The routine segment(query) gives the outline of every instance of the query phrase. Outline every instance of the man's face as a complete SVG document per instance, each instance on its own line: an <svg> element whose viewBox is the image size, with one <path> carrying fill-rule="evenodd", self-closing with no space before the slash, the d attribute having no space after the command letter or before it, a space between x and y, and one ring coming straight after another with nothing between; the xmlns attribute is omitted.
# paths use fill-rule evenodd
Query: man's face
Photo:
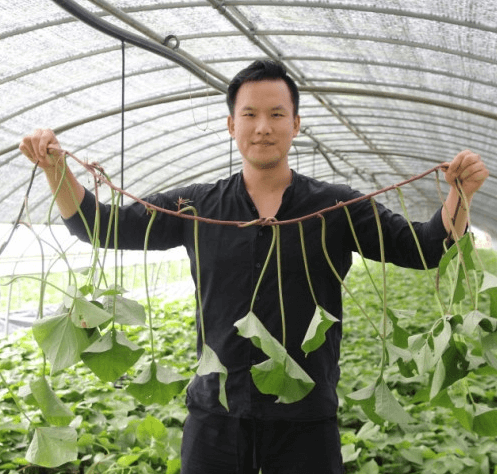
<svg viewBox="0 0 497 474"><path fill-rule="evenodd" d="M300 126L300 116L293 116L293 105L289 88L283 80L266 80L255 82L245 82L239 89L236 98L234 117L228 116L228 128L231 136L236 139L237 145L244 159L244 165L250 165L259 169L269 169L287 163L288 152L291 146L293 138L298 134Z"/></svg>

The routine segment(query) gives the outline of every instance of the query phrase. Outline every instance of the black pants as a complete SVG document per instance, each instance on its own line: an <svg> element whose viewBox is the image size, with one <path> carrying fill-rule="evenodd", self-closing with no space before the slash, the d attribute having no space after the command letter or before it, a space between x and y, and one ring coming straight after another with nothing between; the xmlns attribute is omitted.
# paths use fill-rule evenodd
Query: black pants
<svg viewBox="0 0 497 474"><path fill-rule="evenodd" d="M300 422L280 420L276 421L268 421L253 419L244 419L206 414L200 416L190 414L186 420L183 434L181 474L258 474L261 469L263 474L344 474L343 466L336 418L309 422Z"/></svg>

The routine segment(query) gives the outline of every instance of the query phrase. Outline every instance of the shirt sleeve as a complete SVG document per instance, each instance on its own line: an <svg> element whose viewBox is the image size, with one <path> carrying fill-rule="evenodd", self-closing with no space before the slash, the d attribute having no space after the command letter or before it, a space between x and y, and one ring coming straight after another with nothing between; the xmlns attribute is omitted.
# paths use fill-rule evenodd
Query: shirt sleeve
<svg viewBox="0 0 497 474"><path fill-rule="evenodd" d="M412 229L405 217L390 210L380 203L375 201L381 225L381 236L383 241L386 261L400 266L418 269L423 268L423 262L412 230L414 230L424 258L429 268L433 268L437 266L444 252L444 241L447 237L447 233L443 224L440 207L427 222L412 222ZM380 235L373 207L369 200L364 200L349 207L355 233L364 256L373 260L381 261ZM358 251L357 245L350 229L348 240L353 251ZM353 197L357 197L362 194L353 191Z"/></svg>
<svg viewBox="0 0 497 474"><path fill-rule="evenodd" d="M92 242L89 233L93 234L97 205L100 217L100 224L99 241L100 247L104 247L108 238L108 248L114 248L114 235L115 219L111 205L97 202L93 193L85 188L85 194L80 207L80 211L69 218L62 220L70 232L84 242ZM119 208L118 227L118 249L144 249L146 231L150 221L151 215L142 203L133 202L133 203ZM149 250L166 250L183 244L183 219L158 212L152 225L148 245ZM176 210L177 197L175 192L169 192L152 195L144 199L145 201L165 209Z"/></svg>

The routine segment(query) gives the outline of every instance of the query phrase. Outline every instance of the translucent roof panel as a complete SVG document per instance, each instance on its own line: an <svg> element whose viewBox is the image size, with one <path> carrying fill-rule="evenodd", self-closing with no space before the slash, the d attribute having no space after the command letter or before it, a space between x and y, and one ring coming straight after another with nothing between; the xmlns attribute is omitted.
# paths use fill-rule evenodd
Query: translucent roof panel
<svg viewBox="0 0 497 474"><path fill-rule="evenodd" d="M0 4L0 196L3 206L0 222L7 223L15 221L29 184L32 166L17 150L21 138L37 128L53 128L63 147L83 160L100 163L113 181L138 197L195 182L211 182L241 170L241 159L226 130L225 90L231 77L255 59L270 58L282 62L300 87L302 128L290 152L290 165L299 172L332 182L346 183L366 193L399 182L449 160L462 149L472 149L483 156L491 175L472 203L472 223L497 238L497 132L497 12L492 2L449 0L374 1L220 0L157 1L149 0L22 0ZM403 189L412 219L427 219L441 204L433 174ZM51 196L42 174L38 172L30 192L29 213L32 223L46 223ZM85 169L68 161L85 186L93 187ZM394 192L380 198L397 211L401 210ZM109 200L109 193L102 189L100 198Z"/></svg>

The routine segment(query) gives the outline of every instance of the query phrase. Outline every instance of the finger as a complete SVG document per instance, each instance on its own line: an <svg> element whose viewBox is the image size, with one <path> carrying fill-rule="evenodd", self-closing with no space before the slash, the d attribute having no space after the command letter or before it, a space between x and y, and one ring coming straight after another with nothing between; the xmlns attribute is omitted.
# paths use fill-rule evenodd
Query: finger
<svg viewBox="0 0 497 474"><path fill-rule="evenodd" d="M50 130L42 130L40 136L38 144L38 151L39 155L43 158L46 159L48 152L48 146L54 139L55 138L53 132Z"/></svg>
<svg viewBox="0 0 497 474"><path fill-rule="evenodd" d="M457 173L460 168L465 160L466 160L468 156L472 154L471 150L463 150L456 155L451 162L449 167L449 171L452 173Z"/></svg>
<svg viewBox="0 0 497 474"><path fill-rule="evenodd" d="M35 155L31 145L31 141L29 137L24 137L19 147L20 151L29 159L33 162L36 162L37 160L35 157Z"/></svg>
<svg viewBox="0 0 497 474"><path fill-rule="evenodd" d="M486 168L482 166L481 162L475 162L469 164L462 169L458 177L463 181L467 181L475 179L478 179L478 176L482 176L485 174Z"/></svg>

